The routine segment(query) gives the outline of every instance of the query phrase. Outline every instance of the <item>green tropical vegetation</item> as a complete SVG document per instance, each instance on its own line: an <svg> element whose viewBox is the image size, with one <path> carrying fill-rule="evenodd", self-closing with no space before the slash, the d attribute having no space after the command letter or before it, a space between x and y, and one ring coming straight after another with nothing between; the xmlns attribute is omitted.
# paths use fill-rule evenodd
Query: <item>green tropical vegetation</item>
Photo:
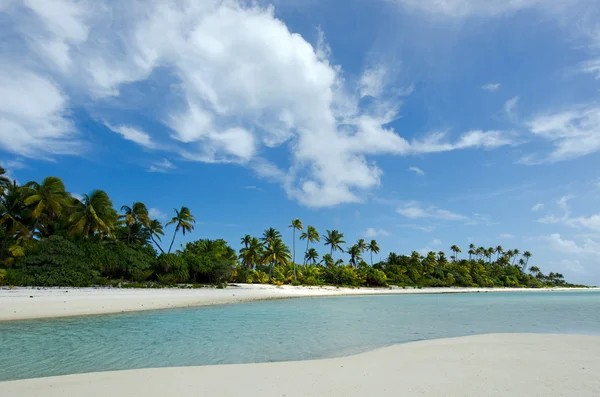
<svg viewBox="0 0 600 397"><path fill-rule="evenodd" d="M415 251L410 255L389 254L382 260L374 261L373 255L381 253L378 242L361 239L348 247L340 230L327 230L321 236L314 226L305 226L299 218L290 222L292 242L291 250L284 242L280 231L272 227L265 229L261 236L246 235L241 238L239 252L223 240L202 239L190 242L173 251L174 242L179 233L186 235L194 230L195 218L188 207L175 208L173 217L164 225L157 219L152 219L146 205L141 202L124 205L117 212L107 192L95 190L78 198L68 192L63 182L57 177L47 177L41 183L29 182L22 186L6 177L4 169L0 168L0 285L35 286L87 286L96 285L151 286L198 285L210 284L224 286L228 283L262 283L304 285L372 286L433 287L531 287L570 286L559 273L544 274L538 266L528 266L533 254L515 249L469 246L466 257L459 246L451 245L449 259L444 252L429 252L424 256ZM167 232L173 233L166 251L162 240ZM349 260L335 259L335 253L345 253ZM297 254L297 239L302 243L302 255Z"/></svg>

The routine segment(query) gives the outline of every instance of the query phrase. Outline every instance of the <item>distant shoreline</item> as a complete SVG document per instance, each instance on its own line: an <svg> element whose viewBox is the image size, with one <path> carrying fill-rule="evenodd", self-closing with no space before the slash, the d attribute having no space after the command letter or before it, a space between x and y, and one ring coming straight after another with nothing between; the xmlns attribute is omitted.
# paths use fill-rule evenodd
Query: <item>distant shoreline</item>
<svg viewBox="0 0 600 397"><path fill-rule="evenodd" d="M403 288L399 287L385 288L338 288L329 286L317 287L286 286L276 287L271 285L253 284L237 284L224 289L208 288L190 289L169 288L157 289L84 288L0 288L0 321L69 317L191 307L247 302L262 300L311 297L351 296L410 294L445 294L489 292L546 292L569 291L600 291L600 288L550 288L540 289L518 288Z"/></svg>
<svg viewBox="0 0 600 397"><path fill-rule="evenodd" d="M251 397L283 395L290 397L310 396L337 397L394 396L401 394L408 397L419 396L470 397L483 396L544 396L549 397L568 396L595 397L600 386L600 336L534 334L516 334L490 334L413 342L386 347L352 356L320 360L209 366L141 369L93 373L0 382L3 391L12 396L78 397L83 395L93 397L141 395L149 397L171 395L185 397L198 396L198 390L215 397L244 395ZM270 376L268 380L263 379L266 373Z"/></svg>

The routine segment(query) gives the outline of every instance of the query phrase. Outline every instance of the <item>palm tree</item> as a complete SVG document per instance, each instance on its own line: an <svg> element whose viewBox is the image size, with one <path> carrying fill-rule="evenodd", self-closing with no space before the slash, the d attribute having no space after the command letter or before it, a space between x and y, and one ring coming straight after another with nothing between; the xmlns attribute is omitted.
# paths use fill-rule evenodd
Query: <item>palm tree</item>
<svg viewBox="0 0 600 397"><path fill-rule="evenodd" d="M502 246L500 245L498 245L495 249L496 254L497 252L497 262L499 259L501 254L504 254L504 250Z"/></svg>
<svg viewBox="0 0 600 397"><path fill-rule="evenodd" d="M529 260L532 255L529 251L525 251L523 254L523 256L525 259L525 264L523 270L523 272L526 268Z"/></svg>
<svg viewBox="0 0 600 397"><path fill-rule="evenodd" d="M118 218L124 221L128 229L128 233L127 244L130 244L131 239L132 231L135 225L140 224L144 225L148 224L149 220L149 214L147 208L145 204L141 202L134 202L132 207L126 206L121 206L121 211L125 212Z"/></svg>
<svg viewBox="0 0 600 397"><path fill-rule="evenodd" d="M6 176L6 170L2 167L0 165L0 194L2 194L6 188L10 187L11 183L10 179Z"/></svg>
<svg viewBox="0 0 600 397"><path fill-rule="evenodd" d="M355 245L353 245L348 249L348 253L351 257L350 262L354 267L357 267L357 261L361 259L361 256L362 252L360 248L356 243Z"/></svg>
<svg viewBox="0 0 600 397"><path fill-rule="evenodd" d="M514 249L513 252L514 258L512 262L512 265L514 265L515 261L517 258L517 257L520 253L519 249Z"/></svg>
<svg viewBox="0 0 600 397"><path fill-rule="evenodd" d="M367 245L364 239L362 239L362 238L358 240L356 244L359 248L361 252L365 252L363 251L367 250Z"/></svg>
<svg viewBox="0 0 600 397"><path fill-rule="evenodd" d="M250 243L252 240L252 239L251 235L247 234L241 239L241 244L243 244L245 248L248 248Z"/></svg>
<svg viewBox="0 0 600 397"><path fill-rule="evenodd" d="M452 245L450 248L454 253L454 261L457 262L458 260L458 253L462 252L460 248L456 245Z"/></svg>
<svg viewBox="0 0 600 397"><path fill-rule="evenodd" d="M101 190L94 190L89 195L85 194L81 201L75 199L75 208L69 220L72 226L69 234L80 234L84 239L97 234L101 239L110 235L117 221L118 216L107 193Z"/></svg>
<svg viewBox="0 0 600 397"><path fill-rule="evenodd" d="M313 264L314 265L319 257L319 255L316 249L315 248L311 248L306 252L305 257L305 263L312 262Z"/></svg>
<svg viewBox="0 0 600 397"><path fill-rule="evenodd" d="M472 258L476 253L476 247L472 242L469 246L469 252L468 250L469 256L469 260L473 259Z"/></svg>
<svg viewBox="0 0 600 397"><path fill-rule="evenodd" d="M261 262L263 264L270 264L269 275L269 279L271 279L272 269L274 264L287 265L291 259L290 250L279 238L268 243L267 247L265 249Z"/></svg>
<svg viewBox="0 0 600 397"><path fill-rule="evenodd" d="M163 254L165 253L162 248L155 239L155 238L161 241L161 236L164 236L163 226L161 222L155 219L151 220L147 219L145 227L149 232L150 237L153 242L159 249Z"/></svg>
<svg viewBox="0 0 600 397"><path fill-rule="evenodd" d="M188 207L182 206L180 210L174 209L176 215L165 225L168 226L175 223L176 227L172 241L169 248L168 253L170 253L176 236L178 231L181 229L184 236L185 236L186 232L191 232L194 228L195 219Z"/></svg>
<svg viewBox="0 0 600 397"><path fill-rule="evenodd" d="M16 180L5 188L0 196L0 224L3 228L3 238L2 245L0 249L0 259L6 252L8 244L8 239L17 236L23 237L27 235L28 231L25 225L25 217L24 190L16 184Z"/></svg>
<svg viewBox="0 0 600 397"><path fill-rule="evenodd" d="M371 266L373 266L373 257L372 259L373 253L377 254L380 252L380 248L378 245L377 241L373 239L367 246L367 249L370 253L371 262Z"/></svg>
<svg viewBox="0 0 600 397"><path fill-rule="evenodd" d="M25 189L27 196L24 201L25 205L29 206L33 208L31 214L35 221L30 233L31 239L39 225L40 220L43 215L46 215L49 223L51 223L55 217L61 215L63 207L67 206L69 196L65 189L63 181L57 177L46 177L41 184L34 182L30 182L26 184Z"/></svg>
<svg viewBox="0 0 600 397"><path fill-rule="evenodd" d="M294 278L295 282L297 280L296 271L296 263L295 258L296 254L295 241L295 234L296 230L302 231L303 229L303 225L301 220L297 218L292 220L291 224L289 225L293 230L293 259L292 259L294 271Z"/></svg>
<svg viewBox="0 0 600 397"><path fill-rule="evenodd" d="M330 245L331 247L330 255L332 256L334 251L338 250L343 252L341 245L347 243L343 239L344 235L337 230L326 230L326 235L323 236L326 245Z"/></svg>
<svg viewBox="0 0 600 397"><path fill-rule="evenodd" d="M280 232L274 228L272 227L268 229L267 229L263 232L263 236L260 239L263 243L266 246L276 240L281 240L282 236Z"/></svg>
<svg viewBox="0 0 600 397"><path fill-rule="evenodd" d="M307 240L306 248L305 253L305 259L309 249L309 244L312 243L318 242L320 241L320 237L318 232L316 228L310 225L309 225L306 230L306 231L301 234L300 239L301 240Z"/></svg>
<svg viewBox="0 0 600 397"><path fill-rule="evenodd" d="M246 246L240 250L240 258L242 262L248 269L252 269L257 262L258 264L261 260L263 252L263 246L259 239L255 237L251 237L249 241L247 246Z"/></svg>

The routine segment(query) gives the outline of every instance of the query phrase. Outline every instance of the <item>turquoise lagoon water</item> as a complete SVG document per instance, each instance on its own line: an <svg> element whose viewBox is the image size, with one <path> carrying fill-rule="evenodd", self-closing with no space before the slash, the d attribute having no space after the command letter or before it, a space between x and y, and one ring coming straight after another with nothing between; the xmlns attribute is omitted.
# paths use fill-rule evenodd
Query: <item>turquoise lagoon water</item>
<svg viewBox="0 0 600 397"><path fill-rule="evenodd" d="M522 293L491 293L424 295L402 295L314 298L257 302L229 305L61 319L39 320L0 323L0 381L89 372L138 368L300 360L349 355L388 345L412 341L487 333L524 332L541 333L570 333L600 335L600 292L526 292Z"/></svg>

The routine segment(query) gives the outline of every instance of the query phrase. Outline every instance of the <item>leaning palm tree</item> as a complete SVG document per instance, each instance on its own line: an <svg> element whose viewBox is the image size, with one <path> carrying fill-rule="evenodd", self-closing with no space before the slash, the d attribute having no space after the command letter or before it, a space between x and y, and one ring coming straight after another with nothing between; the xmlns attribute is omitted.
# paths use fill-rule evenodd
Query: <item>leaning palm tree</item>
<svg viewBox="0 0 600 397"><path fill-rule="evenodd" d="M523 270L524 272L526 268L529 260L532 255L529 251L525 251L523 254L523 256L525 259L525 264L523 268Z"/></svg>
<svg viewBox="0 0 600 397"><path fill-rule="evenodd" d="M338 250L343 252L341 245L347 243L343 239L344 235L337 230L326 230L326 235L323 236L326 245L330 245L331 249L330 250L330 255L332 256L334 251Z"/></svg>
<svg viewBox="0 0 600 397"><path fill-rule="evenodd" d="M11 180L5 175L7 174L5 169L4 168L0 166L0 194L11 185Z"/></svg>
<svg viewBox="0 0 600 397"><path fill-rule="evenodd" d="M151 239L154 244L158 247L160 251L164 254L165 252L156 240L161 241L161 236L164 236L163 225L159 220L153 219L155 220L147 220L145 226L149 233Z"/></svg>
<svg viewBox="0 0 600 397"><path fill-rule="evenodd" d="M318 232L316 228L310 225L309 225L306 230L306 231L301 234L300 239L301 240L307 240L306 248L305 253L305 258L306 260L306 255L309 250L309 244L312 243L318 242L320 241L320 237ZM306 262L303 263L306 264Z"/></svg>
<svg viewBox="0 0 600 397"><path fill-rule="evenodd" d="M74 209L69 220L71 224L70 235L79 234L85 239L90 237L96 235L102 238L110 236L118 218L117 212L114 210L112 202L107 193L101 190L94 190L89 195L85 194L81 201L74 199Z"/></svg>
<svg viewBox="0 0 600 397"><path fill-rule="evenodd" d="M0 248L0 260L7 253L9 238L19 237L23 237L28 234L28 230L25 224L25 215L24 192L22 188L15 181L7 186L0 196L0 224L3 236L2 244Z"/></svg>
<svg viewBox="0 0 600 397"><path fill-rule="evenodd" d="M35 219L34 224L30 232L30 238L32 238L39 225L41 217L46 214L47 220L50 224L56 216L60 216L64 207L68 205L68 200L69 196L65 189L65 185L61 179L57 177L46 177L41 184L34 182L30 182L26 184L25 189L27 196L24 201L27 206L32 208L31 216Z"/></svg>
<svg viewBox="0 0 600 397"><path fill-rule="evenodd" d="M513 257L512 265L514 265L516 260L517 260L518 255L520 255L520 253L519 249L514 249L513 251L514 259Z"/></svg>
<svg viewBox="0 0 600 397"><path fill-rule="evenodd" d="M271 279L272 269L275 264L288 265L291 258L290 251L288 247L284 244L282 240L277 239L268 243L267 247L265 249L261 262L263 264L269 264L269 279Z"/></svg>
<svg viewBox="0 0 600 397"><path fill-rule="evenodd" d="M497 253L497 261L499 260L500 256L500 255L504 254L504 250L502 246L500 245L499 245L495 248L495 252Z"/></svg>
<svg viewBox="0 0 600 397"><path fill-rule="evenodd" d="M128 229L128 233L127 244L130 244L131 239L132 231L135 226L139 224L146 225L149 221L149 214L147 208L145 204L141 202L135 202L131 207L127 206L122 206L120 210L124 212L124 214L120 215L119 219L123 220Z"/></svg>
<svg viewBox="0 0 600 397"><path fill-rule="evenodd" d="M195 219L188 207L182 206L180 210L174 209L176 215L165 225L168 226L174 223L176 226L172 240L169 248L168 253L171 253L172 248L177 232L181 229L184 236L185 236L186 232L191 232L194 228Z"/></svg>
<svg viewBox="0 0 600 397"><path fill-rule="evenodd" d="M362 239L357 240L356 246L357 245L361 251L362 252L366 251L367 249L367 245L364 239L360 238Z"/></svg>
<svg viewBox="0 0 600 397"><path fill-rule="evenodd" d="M303 225L301 220L297 218L293 219L289 227L293 229L293 258L292 260L293 264L294 278L295 282L297 280L296 269L296 262L295 258L296 254L296 250L295 243L296 243L295 236L296 230L302 231L303 229Z"/></svg>
<svg viewBox="0 0 600 397"><path fill-rule="evenodd" d="M367 249L370 253L371 262L371 266L373 266L373 253L377 254L380 252L380 248L378 245L377 241L373 239L367 246Z"/></svg>

